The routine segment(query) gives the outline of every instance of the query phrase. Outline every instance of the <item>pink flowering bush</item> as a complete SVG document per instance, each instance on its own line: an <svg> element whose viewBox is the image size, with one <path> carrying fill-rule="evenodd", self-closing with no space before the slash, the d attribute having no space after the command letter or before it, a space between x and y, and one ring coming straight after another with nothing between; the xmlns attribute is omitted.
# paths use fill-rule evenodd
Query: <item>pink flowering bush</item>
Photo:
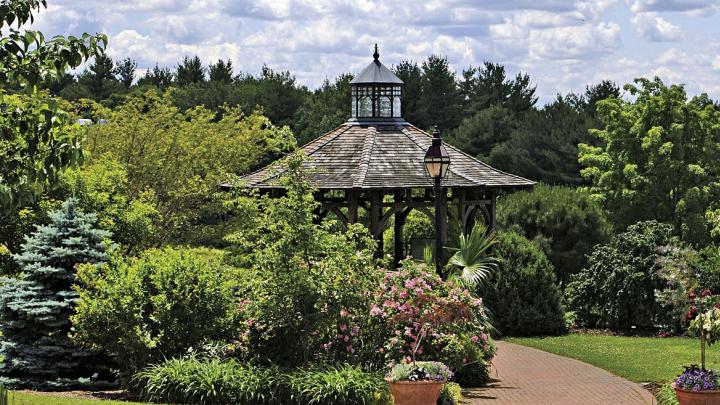
<svg viewBox="0 0 720 405"><path fill-rule="evenodd" d="M495 348L489 336L490 325L482 300L474 296L466 289L452 282L443 282L435 273L431 272L423 265L406 260L399 271L387 272L378 290L374 293L369 312L376 333L380 353L386 363L410 362L414 360L433 360L443 362L456 372L461 371L469 365L487 367L487 363L495 353Z"/></svg>

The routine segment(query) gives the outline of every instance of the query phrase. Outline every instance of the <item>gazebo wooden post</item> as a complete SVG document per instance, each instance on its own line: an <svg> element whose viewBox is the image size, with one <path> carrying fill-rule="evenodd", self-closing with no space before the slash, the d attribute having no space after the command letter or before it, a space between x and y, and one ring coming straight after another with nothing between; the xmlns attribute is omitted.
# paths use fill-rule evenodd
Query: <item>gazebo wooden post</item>
<svg viewBox="0 0 720 405"><path fill-rule="evenodd" d="M405 258L403 231L406 220L411 209L399 209L395 211L394 218L394 268L399 268L399 262ZM395 203L402 203L404 199L404 196L402 192L396 192L394 196Z"/></svg>
<svg viewBox="0 0 720 405"><path fill-rule="evenodd" d="M496 202L497 198L495 190L490 190L487 195L490 201L488 207L489 217L488 230L494 230L496 227Z"/></svg>
<svg viewBox="0 0 720 405"><path fill-rule="evenodd" d="M376 257L381 257L383 252L383 240L382 217L383 213L382 211L383 193L379 190L372 190L370 193L370 229L372 237L376 240L377 246Z"/></svg>
<svg viewBox="0 0 720 405"><path fill-rule="evenodd" d="M467 232L466 228L467 218L465 199L466 199L466 190L457 188L452 190L453 199L457 205L458 218L460 231L466 234Z"/></svg>
<svg viewBox="0 0 720 405"><path fill-rule="evenodd" d="M346 190L346 198L348 205L347 218L349 224L353 224L357 222L358 204L358 192L354 190Z"/></svg>

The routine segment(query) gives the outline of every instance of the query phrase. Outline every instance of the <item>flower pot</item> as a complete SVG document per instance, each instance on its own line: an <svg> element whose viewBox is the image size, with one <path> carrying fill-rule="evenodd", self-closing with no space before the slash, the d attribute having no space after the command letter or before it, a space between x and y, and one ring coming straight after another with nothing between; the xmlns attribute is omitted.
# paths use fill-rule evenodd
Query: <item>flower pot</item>
<svg viewBox="0 0 720 405"><path fill-rule="evenodd" d="M691 391L675 388L677 398L680 405L720 405L720 390L696 391Z"/></svg>
<svg viewBox="0 0 720 405"><path fill-rule="evenodd" d="M440 393L445 381L393 381L386 379L389 385L394 401L395 405L436 405Z"/></svg>

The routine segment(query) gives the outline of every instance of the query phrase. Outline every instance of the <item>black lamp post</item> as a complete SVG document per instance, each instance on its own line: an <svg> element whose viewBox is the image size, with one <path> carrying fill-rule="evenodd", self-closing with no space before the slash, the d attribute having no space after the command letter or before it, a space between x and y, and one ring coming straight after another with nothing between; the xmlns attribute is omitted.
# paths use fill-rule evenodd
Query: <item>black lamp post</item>
<svg viewBox="0 0 720 405"><path fill-rule="evenodd" d="M432 135L432 144L427 151L424 158L424 163L428 173L434 180L435 208L435 259L436 269L441 276L444 277L442 270L443 256L442 258L443 250L441 234L441 209L442 202L441 198L442 190L441 182L443 178L447 176L450 163L450 157L442 143L442 139L438 130L434 127Z"/></svg>

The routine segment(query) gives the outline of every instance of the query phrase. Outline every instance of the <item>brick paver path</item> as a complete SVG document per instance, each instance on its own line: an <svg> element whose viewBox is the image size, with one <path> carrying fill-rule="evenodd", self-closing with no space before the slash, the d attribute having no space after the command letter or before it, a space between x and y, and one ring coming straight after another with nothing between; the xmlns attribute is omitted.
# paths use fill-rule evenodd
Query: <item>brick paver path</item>
<svg viewBox="0 0 720 405"><path fill-rule="evenodd" d="M656 403L651 393L638 385L594 366L572 359L552 354L535 349L505 342L497 342L498 352L493 362L495 367L491 370L492 383L487 387L469 390L465 394L469 404L528 405L649 405Z"/></svg>

